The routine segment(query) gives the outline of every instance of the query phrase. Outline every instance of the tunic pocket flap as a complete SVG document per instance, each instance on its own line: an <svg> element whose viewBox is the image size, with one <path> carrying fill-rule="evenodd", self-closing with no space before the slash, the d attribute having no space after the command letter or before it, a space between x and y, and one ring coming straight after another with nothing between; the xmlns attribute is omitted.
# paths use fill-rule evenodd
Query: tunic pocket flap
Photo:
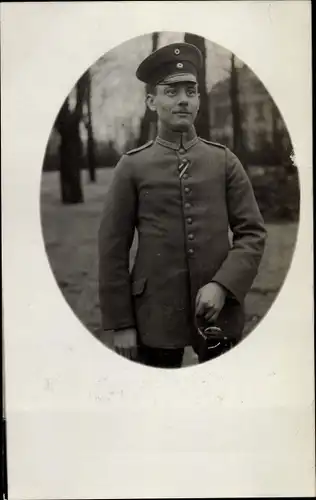
<svg viewBox="0 0 316 500"><path fill-rule="evenodd" d="M142 294L145 288L147 280L147 278L142 278L138 280L137 280L132 283L132 294L133 296L137 296Z"/></svg>

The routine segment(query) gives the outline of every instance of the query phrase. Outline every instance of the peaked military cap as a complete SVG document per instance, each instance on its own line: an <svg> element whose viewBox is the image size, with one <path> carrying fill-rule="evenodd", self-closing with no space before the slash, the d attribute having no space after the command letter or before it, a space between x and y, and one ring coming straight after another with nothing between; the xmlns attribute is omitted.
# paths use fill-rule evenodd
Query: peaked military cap
<svg viewBox="0 0 316 500"><path fill-rule="evenodd" d="M135 74L139 80L150 85L155 85L163 83L172 83L180 81L188 81L197 82L197 74L202 65L202 55L199 49L194 45L183 42L170 44L159 49L151 53L139 66Z"/></svg>

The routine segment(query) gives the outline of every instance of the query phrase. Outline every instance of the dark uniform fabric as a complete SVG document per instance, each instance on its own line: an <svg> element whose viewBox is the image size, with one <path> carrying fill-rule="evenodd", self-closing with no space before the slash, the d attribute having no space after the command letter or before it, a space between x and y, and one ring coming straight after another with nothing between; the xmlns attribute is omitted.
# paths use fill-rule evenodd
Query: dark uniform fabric
<svg viewBox="0 0 316 500"><path fill-rule="evenodd" d="M107 194L99 234L99 290L103 329L136 328L142 344L160 348L182 348L195 342L194 312L195 300L198 289L211 281L215 281L227 288L228 296L217 322L219 326L241 335L244 324L244 299L256 275L263 251L266 233L249 178L236 156L226 147L207 142L197 137L193 126L191 132L183 136L180 145L179 135L158 138L152 142L123 156L116 167L113 180ZM129 273L129 250L133 240L135 227L138 233L138 250L133 268ZM234 235L231 242L228 231L229 227Z"/></svg>
<svg viewBox="0 0 316 500"><path fill-rule="evenodd" d="M138 346L138 354L137 361L145 365L150 366L164 368L181 368L184 354L184 348L176 349L172 349L154 348L144 345L140 342Z"/></svg>

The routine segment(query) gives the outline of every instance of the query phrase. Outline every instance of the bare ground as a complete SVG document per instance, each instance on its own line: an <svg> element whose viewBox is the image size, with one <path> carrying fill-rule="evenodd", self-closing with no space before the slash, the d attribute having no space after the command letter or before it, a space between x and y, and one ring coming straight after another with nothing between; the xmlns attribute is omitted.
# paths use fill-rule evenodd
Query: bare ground
<svg viewBox="0 0 316 500"><path fill-rule="evenodd" d="M76 315L88 329L95 334L100 330L100 318L97 288L97 235L105 194L112 176L112 169L103 169L97 171L97 184L90 184L87 180L87 173L83 172L82 176L84 188L85 204L66 206L61 204L59 192L59 177L57 172L44 173L42 178L41 205L43 234L50 265L60 288L64 296ZM269 309L280 289L286 276L291 260L296 241L297 223L287 223L277 224L267 224L268 234L267 244L258 275L246 300L246 308L247 320L244 334L249 334ZM196 360L191 350L187 349L185 357L184 365L194 364ZM131 262L134 258L135 241L131 251Z"/></svg>

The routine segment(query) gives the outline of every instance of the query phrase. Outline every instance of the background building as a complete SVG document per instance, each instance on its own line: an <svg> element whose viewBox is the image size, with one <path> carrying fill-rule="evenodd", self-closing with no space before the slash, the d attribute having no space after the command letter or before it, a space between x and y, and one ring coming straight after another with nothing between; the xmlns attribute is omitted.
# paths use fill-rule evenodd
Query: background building
<svg viewBox="0 0 316 500"><path fill-rule="evenodd" d="M236 69L238 85L238 99L240 110L240 116L243 146L245 155L250 165L275 165L286 159L281 156L289 156L292 151L290 139L284 122L274 102L259 79L255 75L245 64ZM233 149L234 145L233 138L234 132L233 127L231 93L231 80L229 76L223 80L217 83L208 95L211 121L211 136L213 140L224 144Z"/></svg>

